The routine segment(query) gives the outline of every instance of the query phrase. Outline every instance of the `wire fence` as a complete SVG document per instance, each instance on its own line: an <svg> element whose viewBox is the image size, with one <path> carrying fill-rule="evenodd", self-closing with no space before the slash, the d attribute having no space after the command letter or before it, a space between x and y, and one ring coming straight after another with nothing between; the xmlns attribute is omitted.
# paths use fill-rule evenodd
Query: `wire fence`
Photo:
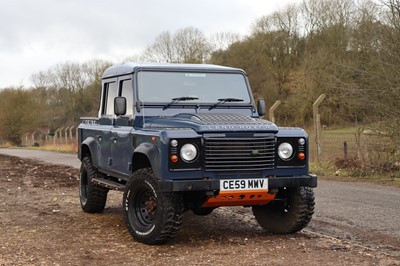
<svg viewBox="0 0 400 266"><path fill-rule="evenodd" d="M47 131L45 132L38 130L34 132L30 132L23 135L21 138L22 143L20 144L23 146L45 146L52 145L56 146L61 145L75 145L77 142L77 128L74 126L70 126L68 127L64 127L56 129L53 133L49 134Z"/></svg>
<svg viewBox="0 0 400 266"><path fill-rule="evenodd" d="M360 150L360 144L357 140L357 133L338 133L332 134L328 132L323 131L321 135L321 154L319 160L322 161L332 161L336 159L345 159L359 156ZM309 134L309 158L311 162L317 161L317 147L315 138L315 134Z"/></svg>
<svg viewBox="0 0 400 266"><path fill-rule="evenodd" d="M357 143L357 137L355 133L332 133L328 131L322 131L321 138L322 155L320 157L320 161L331 161L338 158L353 157L358 156L360 147ZM52 134L50 134L38 131L24 134L22 137L22 146L38 146L76 144L77 142L77 128L73 126L58 129ZM311 162L317 161L317 150L315 136L312 132L309 136L309 158Z"/></svg>
<svg viewBox="0 0 400 266"><path fill-rule="evenodd" d="M393 138L380 132L370 132L353 127L352 129L348 129L322 130L320 136L321 152L318 160L315 134L309 131L309 162L333 162L352 163L358 167L364 169L370 168L379 169L400 170L400 149L399 145L393 142ZM22 146L54 146L71 145L77 148L77 128L73 126L56 129L53 135L39 131L25 134L22 138Z"/></svg>
<svg viewBox="0 0 400 266"><path fill-rule="evenodd" d="M400 172L400 147L398 139L384 132L358 129L351 132L323 131L321 135L321 141L322 153L319 157L319 162L334 162L337 167L343 167L359 171L365 173L386 173L395 174ZM317 162L317 147L314 134L311 134L309 139L310 147L310 162Z"/></svg>

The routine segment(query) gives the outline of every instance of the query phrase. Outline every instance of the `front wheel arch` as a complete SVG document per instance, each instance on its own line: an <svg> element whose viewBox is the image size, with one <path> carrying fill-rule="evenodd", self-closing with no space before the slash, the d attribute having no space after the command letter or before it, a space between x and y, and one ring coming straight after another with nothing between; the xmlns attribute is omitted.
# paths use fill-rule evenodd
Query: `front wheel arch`
<svg viewBox="0 0 400 266"><path fill-rule="evenodd" d="M132 171L134 172L140 169L147 168L151 168L153 172L154 176L161 180L162 176L160 170L160 153L158 149L154 144L150 143L142 143L135 149L133 154L132 161L133 167Z"/></svg>

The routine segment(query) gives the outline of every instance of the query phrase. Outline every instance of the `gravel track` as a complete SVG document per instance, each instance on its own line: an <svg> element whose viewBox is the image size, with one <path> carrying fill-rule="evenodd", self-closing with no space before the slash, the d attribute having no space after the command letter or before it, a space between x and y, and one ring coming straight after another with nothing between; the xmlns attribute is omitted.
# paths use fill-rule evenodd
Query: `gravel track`
<svg viewBox="0 0 400 266"><path fill-rule="evenodd" d="M74 155L44 152L0 149L0 153L30 158L24 159L0 155L0 243L0 265L23 265L27 264L74 265L82 264L93 265L131 264L144 265L162 265L167 264L182 265L241 264L256 265L302 263L309 265L335 265L339 262L348 265L400 265L399 207L400 189L361 183L347 183L321 180L316 191L316 212L308 228L297 234L284 236L268 235L258 226L248 207L220 208L207 217L196 216L189 212L185 214L183 226L173 241L164 246L148 246L135 242L130 236L124 224L121 209L122 193L111 191L104 214L97 215L86 214L80 210L77 181L79 162Z"/></svg>

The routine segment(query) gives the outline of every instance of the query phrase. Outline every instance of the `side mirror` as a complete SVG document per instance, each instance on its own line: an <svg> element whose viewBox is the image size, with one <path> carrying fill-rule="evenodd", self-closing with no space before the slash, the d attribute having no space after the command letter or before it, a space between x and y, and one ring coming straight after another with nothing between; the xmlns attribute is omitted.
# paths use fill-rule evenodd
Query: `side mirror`
<svg viewBox="0 0 400 266"><path fill-rule="evenodd" d="M264 99L258 99L257 106L257 111L259 115L259 116L263 116L266 112L266 108L265 101Z"/></svg>
<svg viewBox="0 0 400 266"><path fill-rule="evenodd" d="M115 98L114 99L114 112L116 116L125 115L127 110L127 105L126 98L124 97L117 97Z"/></svg>

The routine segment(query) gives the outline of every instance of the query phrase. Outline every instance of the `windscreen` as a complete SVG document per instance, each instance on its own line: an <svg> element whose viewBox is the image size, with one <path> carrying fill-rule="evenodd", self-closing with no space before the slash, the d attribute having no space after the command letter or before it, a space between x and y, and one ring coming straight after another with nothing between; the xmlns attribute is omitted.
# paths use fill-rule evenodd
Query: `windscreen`
<svg viewBox="0 0 400 266"><path fill-rule="evenodd" d="M224 98L235 98L243 100L238 104L249 104L251 101L245 78L241 73L208 73L168 72L142 71L138 73L138 96L140 101L144 103L168 103L175 98L188 97L199 98L185 102L187 103L215 103Z"/></svg>

